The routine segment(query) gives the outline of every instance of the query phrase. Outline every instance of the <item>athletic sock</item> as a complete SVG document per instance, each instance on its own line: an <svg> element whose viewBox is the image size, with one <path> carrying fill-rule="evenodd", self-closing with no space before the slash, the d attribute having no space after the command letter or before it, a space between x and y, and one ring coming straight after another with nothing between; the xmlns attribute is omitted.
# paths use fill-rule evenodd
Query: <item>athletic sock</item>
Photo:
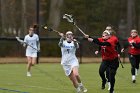
<svg viewBox="0 0 140 93"><path fill-rule="evenodd" d="M134 75L132 75L132 80L136 80L136 76Z"/></svg>
<svg viewBox="0 0 140 93"><path fill-rule="evenodd" d="M135 75L138 75L138 70L140 69L135 69Z"/></svg>
<svg viewBox="0 0 140 93"><path fill-rule="evenodd" d="M136 79L135 75L132 75L132 82L135 83L136 83Z"/></svg>
<svg viewBox="0 0 140 93"><path fill-rule="evenodd" d="M78 84L80 85L78 86L83 86L82 82Z"/></svg>

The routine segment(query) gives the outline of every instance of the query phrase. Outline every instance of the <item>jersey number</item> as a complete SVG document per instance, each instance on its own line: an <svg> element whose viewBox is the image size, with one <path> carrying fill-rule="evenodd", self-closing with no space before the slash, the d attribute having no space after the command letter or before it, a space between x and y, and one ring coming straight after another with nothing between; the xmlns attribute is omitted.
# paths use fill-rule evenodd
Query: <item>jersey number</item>
<svg viewBox="0 0 140 93"><path fill-rule="evenodd" d="M68 55L70 50L71 49L67 49Z"/></svg>

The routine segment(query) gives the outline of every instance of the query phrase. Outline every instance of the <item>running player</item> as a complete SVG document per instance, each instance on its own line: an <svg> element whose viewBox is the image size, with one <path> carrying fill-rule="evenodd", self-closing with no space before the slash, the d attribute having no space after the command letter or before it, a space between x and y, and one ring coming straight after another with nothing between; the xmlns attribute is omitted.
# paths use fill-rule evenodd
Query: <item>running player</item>
<svg viewBox="0 0 140 93"><path fill-rule="evenodd" d="M105 73L104 73L108 68L109 70L109 78L111 86L109 93L114 93L115 77L117 70L117 69L119 66L118 58L118 54L115 48L115 44L114 39L113 41L110 37L110 33L106 30L105 30L102 35L102 38L92 38L88 35L85 35L85 38L87 38L89 42L93 42L97 44L101 47L102 58L102 62L99 69L99 73L102 80L102 86L106 84L107 81L105 77Z"/></svg>
<svg viewBox="0 0 140 93"><path fill-rule="evenodd" d="M77 93L80 93L87 92L87 90L83 85L81 81L80 76L78 71L79 65L78 60L75 54L77 48L79 48L79 44L77 43L76 39L73 39L73 33L71 31L67 31L69 32L66 32L66 34L65 38L63 33L59 33L59 34L61 37L59 44L59 45L61 48L62 57L61 61L61 65L62 65L65 72L66 76L68 76L71 81L72 81L73 85L76 89Z"/></svg>
<svg viewBox="0 0 140 93"><path fill-rule="evenodd" d="M31 76L31 67L34 66L35 62L36 64L37 52L38 49L39 51L40 50L40 46L39 39L38 35L34 33L34 28L30 27L29 30L29 34L26 35L24 39L24 43L25 41L28 45L30 45L30 46L24 45L26 44L23 45L26 46L26 55L28 63L27 66L27 76ZM33 47L29 47L31 46L32 46ZM34 50L36 49L37 49L37 50Z"/></svg>
<svg viewBox="0 0 140 93"><path fill-rule="evenodd" d="M115 48L118 53L118 58L120 58L121 48L118 38L115 36L115 32L112 28L111 26L107 26L106 29L106 31L108 31L110 35L110 36L109 40L110 38L113 42L114 40L115 46ZM110 84L109 73L109 69L106 69L106 77L108 86L108 90L110 90L111 86ZM100 50L101 52L101 48L100 46L98 51L95 51L96 56L99 52ZM107 83L103 83L102 85L102 89L105 89L105 84ZM103 37L103 39L104 39L104 38Z"/></svg>
<svg viewBox="0 0 140 93"><path fill-rule="evenodd" d="M108 30L110 34L110 39L115 42L115 48L118 53L118 58L120 59L121 50L121 46L120 45L119 40L116 35L116 33L112 27L113 26L108 25L106 28L107 32ZM111 86L110 85L109 77L108 74L109 76L108 71L107 69L106 76L108 80L108 89L109 91Z"/></svg>
<svg viewBox="0 0 140 93"><path fill-rule="evenodd" d="M139 68L140 56L140 38L139 38L137 30L133 29L132 31L131 29L131 35L127 40L127 46L126 44L122 50L123 53L125 49L128 48L128 52L129 58L131 65L131 70L132 78L132 82L135 83L136 81L136 76Z"/></svg>

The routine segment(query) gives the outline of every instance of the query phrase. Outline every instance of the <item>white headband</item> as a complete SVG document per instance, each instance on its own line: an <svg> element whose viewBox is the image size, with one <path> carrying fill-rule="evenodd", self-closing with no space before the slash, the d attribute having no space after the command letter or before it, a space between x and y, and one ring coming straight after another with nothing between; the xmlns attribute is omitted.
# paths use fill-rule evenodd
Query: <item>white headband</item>
<svg viewBox="0 0 140 93"><path fill-rule="evenodd" d="M106 30L102 33L108 33L106 34L110 35L110 32L107 30Z"/></svg>
<svg viewBox="0 0 140 93"><path fill-rule="evenodd" d="M74 34L70 31L67 31L66 34Z"/></svg>

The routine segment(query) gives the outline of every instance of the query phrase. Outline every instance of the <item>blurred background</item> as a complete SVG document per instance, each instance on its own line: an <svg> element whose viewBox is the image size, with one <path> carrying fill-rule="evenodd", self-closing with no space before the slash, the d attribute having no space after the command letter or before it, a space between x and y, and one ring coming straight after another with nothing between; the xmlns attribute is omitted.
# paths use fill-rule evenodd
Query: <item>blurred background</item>
<svg viewBox="0 0 140 93"><path fill-rule="evenodd" d="M64 33L69 30L73 31L75 36L78 40L80 43L80 47L77 52L77 56L81 58L84 57L100 57L100 55L96 55L94 54L95 50L99 50L98 49L97 45L93 44L90 43L83 39L83 35L79 32L77 28L62 18L64 14L72 14L76 20L77 25L82 29L85 33L95 37L100 37L102 33L107 25L111 25L116 32L116 34L119 38L119 39L122 45L130 34L130 30L134 28L138 30L139 33L140 31L140 0L0 0L0 57L24 57L25 49L15 40L15 36L20 36L23 40L24 36L28 33L28 28L34 24L38 24L39 28L36 33L39 34L41 45L41 51L40 56L43 57L60 57L61 55L60 49L58 46L59 38L60 38L57 33L52 32L48 32L43 29L43 26L47 25L48 26L53 28L54 29Z"/></svg>

